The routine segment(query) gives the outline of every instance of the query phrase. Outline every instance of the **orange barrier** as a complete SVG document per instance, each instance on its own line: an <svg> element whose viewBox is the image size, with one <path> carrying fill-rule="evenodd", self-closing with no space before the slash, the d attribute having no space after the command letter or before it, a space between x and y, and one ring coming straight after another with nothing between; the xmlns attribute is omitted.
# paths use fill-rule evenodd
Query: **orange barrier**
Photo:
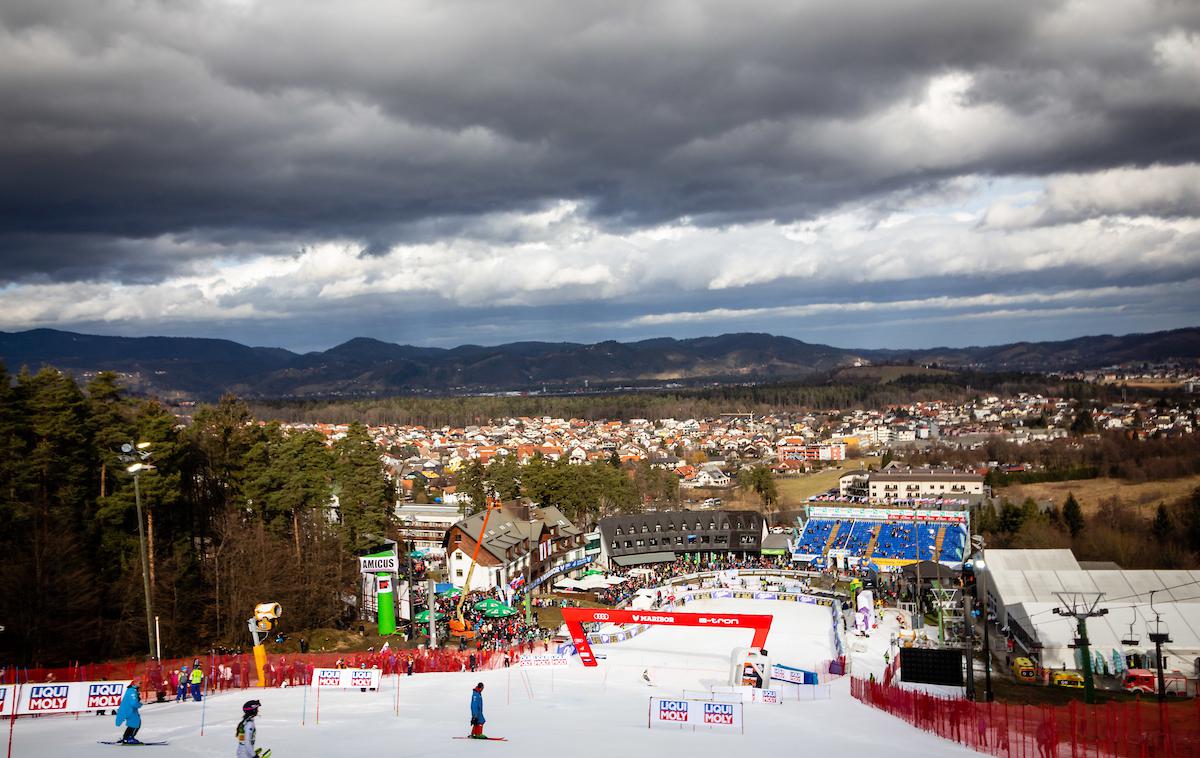
<svg viewBox="0 0 1200 758"><path fill-rule="evenodd" d="M408 659L412 657L414 674L465 670L470 668L470 657L474 654L476 670L501 668L507 654L515 666L518 653L547 649L546 642L536 641L498 650L398 649L385 652L329 652L269 655L264 672L267 686L297 686L306 683L313 668L335 668L339 660L347 668L380 668L384 674L406 674ZM171 677L184 665L191 669L196 658L186 657L161 661L123 661L52 668L4 667L3 683L91 681L112 680L124 681L137 680L142 689L144 700L154 701L156 692L164 692L166 699L175 699L179 681ZM199 658L204 673L203 692L213 692L257 686L257 679L252 654L211 655Z"/></svg>
<svg viewBox="0 0 1200 758"><path fill-rule="evenodd" d="M1004 703L982 703L936 695L852 677L851 692L856 699L899 718L917 728L990 755L1012 758L1158 758L1200 755L1200 700L1184 703L1126 702L1090 706L1074 702L1066 706L1021 706Z"/></svg>

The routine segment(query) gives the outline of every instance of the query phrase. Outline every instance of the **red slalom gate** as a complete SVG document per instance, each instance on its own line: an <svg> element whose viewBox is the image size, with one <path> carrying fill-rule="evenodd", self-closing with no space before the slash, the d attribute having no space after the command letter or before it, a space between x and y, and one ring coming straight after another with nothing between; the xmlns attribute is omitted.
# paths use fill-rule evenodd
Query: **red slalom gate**
<svg viewBox="0 0 1200 758"><path fill-rule="evenodd" d="M1159 758L1200 755L1200 701L1167 704L1151 702L1112 702L1101 705L1087 705L1075 702L1065 706L1027 706L949 698L852 677L851 692L856 699L899 718L917 728L987 754L1011 758Z"/></svg>
<svg viewBox="0 0 1200 758"><path fill-rule="evenodd" d="M750 629L754 632L751 647L760 648L764 646L773 620L771 615L749 614L680 613L667 611L637 611L610 609L562 608L562 615L575 647L583 664L589 667L598 665L582 627L582 623L606 623L679 626L726 629Z"/></svg>

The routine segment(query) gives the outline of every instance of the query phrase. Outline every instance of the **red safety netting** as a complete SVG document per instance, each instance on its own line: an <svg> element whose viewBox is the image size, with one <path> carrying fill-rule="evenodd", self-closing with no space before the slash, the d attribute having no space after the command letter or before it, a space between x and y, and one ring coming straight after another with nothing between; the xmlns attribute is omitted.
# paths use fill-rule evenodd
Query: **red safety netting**
<svg viewBox="0 0 1200 758"><path fill-rule="evenodd" d="M210 692L258 686L252 653L244 653L154 661L122 661L53 668L3 667L3 683L135 680L139 682L145 700L154 700L156 692L164 692L167 699L174 699L179 691L179 671L186 666L191 671L199 659L203 675L202 692ZM410 657L414 674L470 670L474 658L474 669L490 669L503 667L507 655L514 664L519 653L547 650L546 643L538 641L498 650L400 649L383 652L332 652L268 655L264 672L265 686L295 686L308 682L313 668L359 667L380 668L384 674L406 674Z"/></svg>
<svg viewBox="0 0 1200 758"><path fill-rule="evenodd" d="M864 703L893 715L918 728L987 754L1009 758L1126 758L1152 758L1200 755L1200 701L1181 703L1129 702L1086 705L1074 702L1065 706L1024 706L950 698L852 677L851 694Z"/></svg>

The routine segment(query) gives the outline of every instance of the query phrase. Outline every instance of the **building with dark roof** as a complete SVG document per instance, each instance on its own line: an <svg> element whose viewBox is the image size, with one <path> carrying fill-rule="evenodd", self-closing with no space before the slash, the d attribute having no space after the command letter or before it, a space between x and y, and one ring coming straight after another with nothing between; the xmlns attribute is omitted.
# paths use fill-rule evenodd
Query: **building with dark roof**
<svg viewBox="0 0 1200 758"><path fill-rule="evenodd" d="M700 553L729 553L739 558L760 554L766 529L762 515L754 511L705 510L701 511L668 511L605 517L599 523L603 559L613 568L673 561L678 557L688 557Z"/></svg>
<svg viewBox="0 0 1200 758"><path fill-rule="evenodd" d="M487 530L483 531L484 514L483 510L453 525L446 533L444 545L446 551L448 580L457 587L464 587L470 573L470 590L482 590L506 586L516 588L530 578L536 581L541 575L557 566L584 557L585 539L583 531L574 525L555 507L530 505L519 503L506 503L493 511L487 521ZM477 542L481 542L473 574L470 566Z"/></svg>

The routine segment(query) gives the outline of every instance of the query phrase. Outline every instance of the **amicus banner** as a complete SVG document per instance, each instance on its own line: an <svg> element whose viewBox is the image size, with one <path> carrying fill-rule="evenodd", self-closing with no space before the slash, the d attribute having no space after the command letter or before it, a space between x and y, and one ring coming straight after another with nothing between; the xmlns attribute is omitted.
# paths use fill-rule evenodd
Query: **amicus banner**
<svg viewBox="0 0 1200 758"><path fill-rule="evenodd" d="M378 689L381 676L381 669L339 669L317 668L312 670L311 686L315 688L335 688L346 689L357 688Z"/></svg>
<svg viewBox="0 0 1200 758"><path fill-rule="evenodd" d="M743 704L739 702L718 702L702 700L656 697L650 697L648 723L650 728L666 726L699 728L718 731L743 732Z"/></svg>
<svg viewBox="0 0 1200 758"><path fill-rule="evenodd" d="M394 554L386 555L363 557L359 557L360 569L360 573L397 573L399 566L398 557Z"/></svg>
<svg viewBox="0 0 1200 758"><path fill-rule="evenodd" d="M0 686L0 716L12 715L13 704L17 703L17 715L68 713L114 709L118 708L128 682L118 681L90 681L88 682L36 683Z"/></svg>

